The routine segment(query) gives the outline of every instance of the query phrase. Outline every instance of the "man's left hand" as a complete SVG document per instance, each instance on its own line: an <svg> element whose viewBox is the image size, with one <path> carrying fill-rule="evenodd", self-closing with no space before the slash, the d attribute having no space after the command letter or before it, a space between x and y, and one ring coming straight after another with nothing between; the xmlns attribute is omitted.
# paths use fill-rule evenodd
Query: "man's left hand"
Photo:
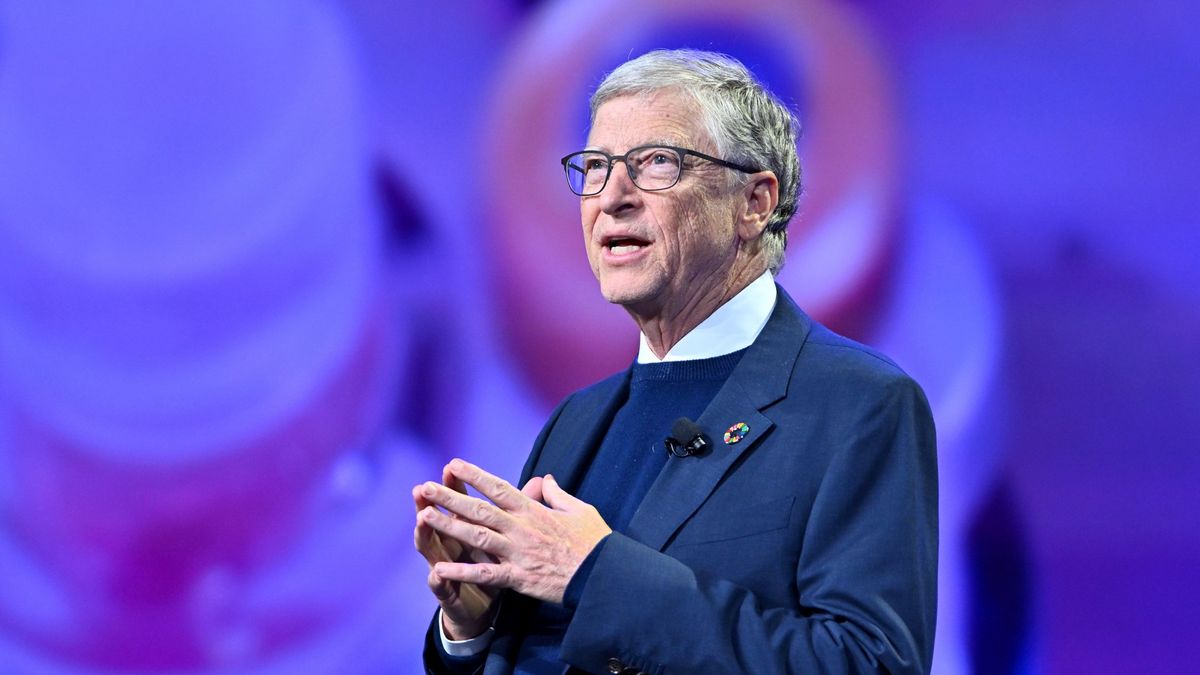
<svg viewBox="0 0 1200 675"><path fill-rule="evenodd" d="M532 478L522 490L468 462L456 458L447 466L449 472L488 498L490 502L466 495L434 482L428 482L421 486L421 496L458 517L454 518L432 506L422 509L417 517L440 533L490 554L498 562L437 562L435 573L444 579L495 587L510 588L520 593L560 605L568 583L592 549L612 531L594 507L565 492L550 475Z"/></svg>

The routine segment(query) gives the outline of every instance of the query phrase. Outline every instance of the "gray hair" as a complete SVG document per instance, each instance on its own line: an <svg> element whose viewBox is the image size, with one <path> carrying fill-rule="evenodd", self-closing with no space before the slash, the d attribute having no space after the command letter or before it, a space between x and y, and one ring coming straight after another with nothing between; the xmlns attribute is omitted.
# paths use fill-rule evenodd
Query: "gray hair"
<svg viewBox="0 0 1200 675"><path fill-rule="evenodd" d="M589 101L592 123L600 106L611 99L628 95L646 94L665 89L677 89L692 97L700 109L704 125L723 159L741 164L771 170L779 180L779 203L769 219L762 238L762 250L770 271L775 275L783 265L788 223L796 211L801 187L800 178L801 170L796 148L796 141L800 126L796 116L775 96L765 88L741 62L725 54L687 49L652 51L621 65L605 77Z"/></svg>

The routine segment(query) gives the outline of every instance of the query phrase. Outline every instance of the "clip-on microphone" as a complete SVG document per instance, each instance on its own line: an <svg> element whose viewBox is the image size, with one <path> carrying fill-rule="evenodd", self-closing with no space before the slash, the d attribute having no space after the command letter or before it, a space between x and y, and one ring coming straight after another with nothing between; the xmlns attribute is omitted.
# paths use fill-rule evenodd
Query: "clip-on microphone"
<svg viewBox="0 0 1200 675"><path fill-rule="evenodd" d="M703 454L711 444L701 429L696 423L685 417L680 417L673 424L671 435L664 440L664 445L669 454L678 457L683 457Z"/></svg>

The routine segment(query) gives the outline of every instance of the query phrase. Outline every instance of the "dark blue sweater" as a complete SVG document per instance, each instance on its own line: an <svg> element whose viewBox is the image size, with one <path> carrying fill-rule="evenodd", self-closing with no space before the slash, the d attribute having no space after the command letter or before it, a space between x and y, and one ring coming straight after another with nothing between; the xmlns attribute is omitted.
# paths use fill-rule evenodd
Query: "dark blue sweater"
<svg viewBox="0 0 1200 675"><path fill-rule="evenodd" d="M697 419L712 400L740 360L745 349L727 355L699 360L642 364L634 364L628 398L616 414L575 496L596 507L607 524L615 531L624 532L668 459L663 443L677 417ZM519 652L515 673L535 675L546 673L561 675L563 667L559 654L563 637L596 558L604 545L603 540L585 561L571 581L562 606L542 602L531 617L527 633Z"/></svg>

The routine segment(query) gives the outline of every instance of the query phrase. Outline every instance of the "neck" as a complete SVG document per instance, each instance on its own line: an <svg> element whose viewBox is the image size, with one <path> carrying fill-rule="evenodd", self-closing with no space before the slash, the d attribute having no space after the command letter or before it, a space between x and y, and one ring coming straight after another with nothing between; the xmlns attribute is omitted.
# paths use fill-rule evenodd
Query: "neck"
<svg viewBox="0 0 1200 675"><path fill-rule="evenodd" d="M706 279L686 279L687 287L698 289L692 293L680 292L676 297L682 298L678 302L650 308L625 307L646 337L648 345L658 358L664 358L670 349L726 302L744 289L766 270L760 265L741 265L730 270L728 275L714 275Z"/></svg>

